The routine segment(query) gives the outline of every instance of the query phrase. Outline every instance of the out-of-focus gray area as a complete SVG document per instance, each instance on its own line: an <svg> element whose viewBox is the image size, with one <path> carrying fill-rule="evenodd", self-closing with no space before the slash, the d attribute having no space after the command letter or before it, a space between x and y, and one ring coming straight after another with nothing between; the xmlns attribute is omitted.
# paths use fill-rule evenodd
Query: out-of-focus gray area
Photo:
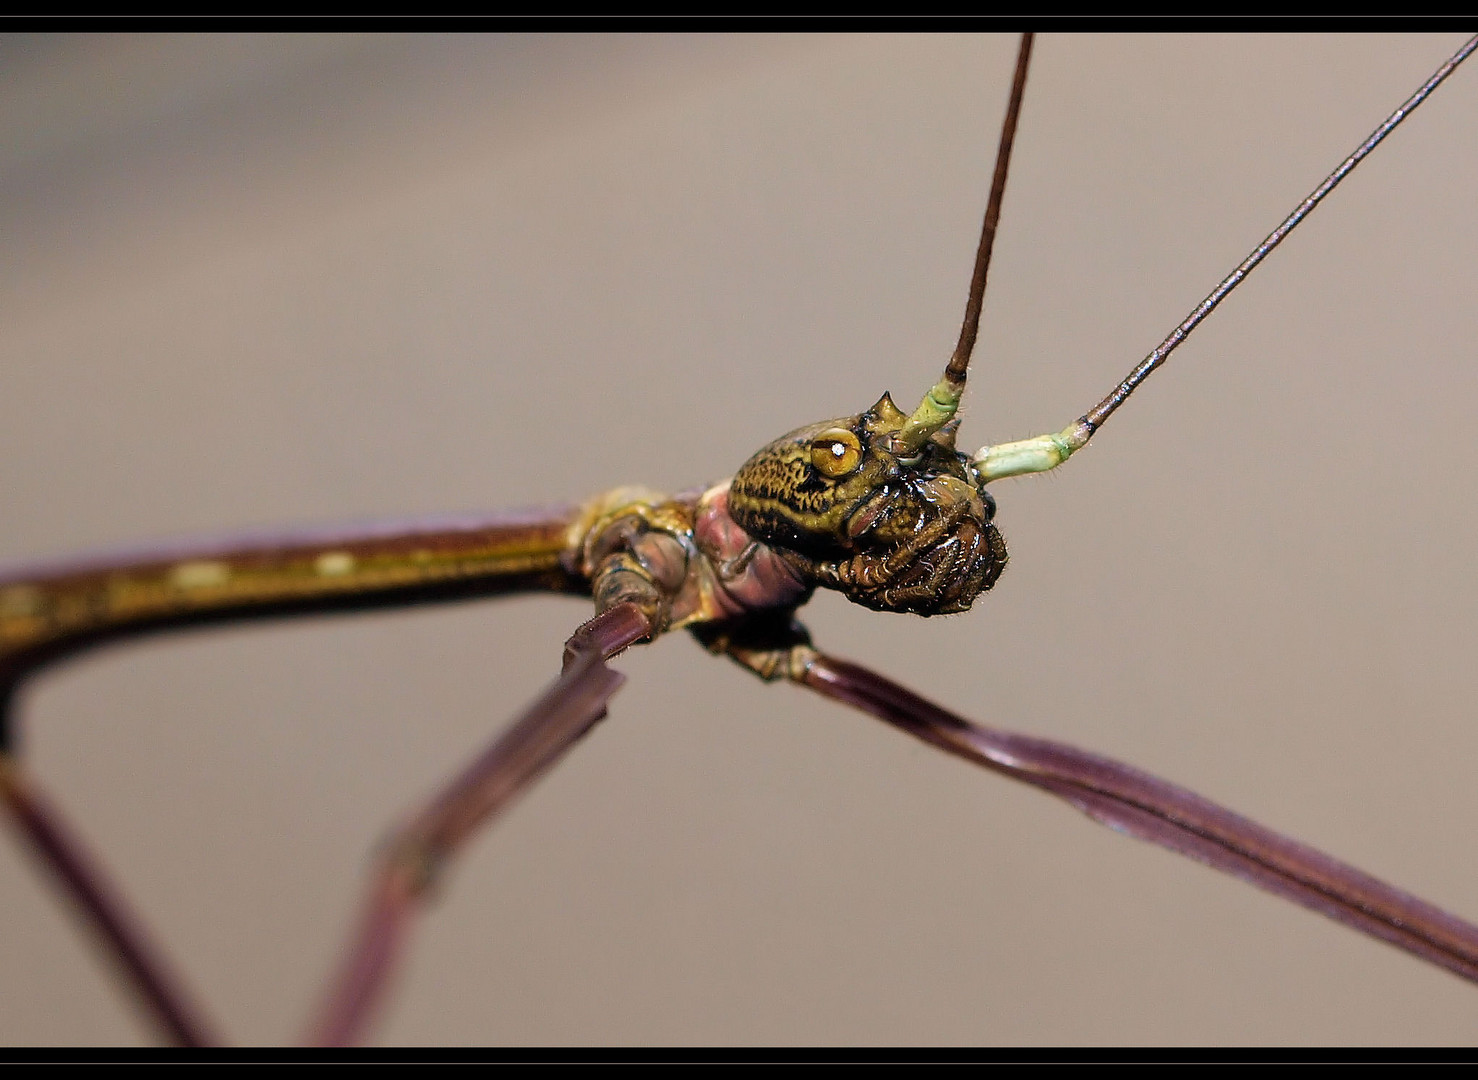
<svg viewBox="0 0 1478 1080"><path fill-rule="evenodd" d="M622 482L676 488L720 477L786 429L925 390L955 341L1015 45L1008 37L138 37L0 38L0 560L234 527L569 501ZM987 723L1070 741L1146 767L1475 919L1478 872L1467 852L1478 809L1471 417L1478 403L1473 139L1478 72L1461 72L1206 325L1060 476L1001 483L997 500L1013 563L970 615L930 621L879 615L821 596L806 618L819 640ZM630 677L607 721L467 855L423 926L378 1037L390 1043L1428 1043L1471 1039L1474 991L1453 978L1206 869L1100 829L1070 810L788 687L768 687L675 637L619 661ZM532 598L163 637L86 656L38 681L22 701L27 757L119 875L233 1039L256 1043L293 1038L343 943L376 842L555 674L562 639L586 614L572 599ZM1459 42L1427 38L1042 38L1031 77L962 436L974 445L1058 429L1098 399ZM23 850L0 845L0 1039L9 1044L129 1042L153 1038Z"/></svg>

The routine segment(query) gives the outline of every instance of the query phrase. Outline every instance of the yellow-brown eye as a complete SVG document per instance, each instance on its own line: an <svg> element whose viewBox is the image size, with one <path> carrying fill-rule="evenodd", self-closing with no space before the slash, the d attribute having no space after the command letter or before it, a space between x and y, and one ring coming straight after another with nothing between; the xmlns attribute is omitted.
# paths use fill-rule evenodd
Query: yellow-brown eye
<svg viewBox="0 0 1478 1080"><path fill-rule="evenodd" d="M859 441L853 432L844 428L834 428L823 432L811 442L811 461L815 469L827 477L834 478L843 477L855 471L861 463L862 453Z"/></svg>

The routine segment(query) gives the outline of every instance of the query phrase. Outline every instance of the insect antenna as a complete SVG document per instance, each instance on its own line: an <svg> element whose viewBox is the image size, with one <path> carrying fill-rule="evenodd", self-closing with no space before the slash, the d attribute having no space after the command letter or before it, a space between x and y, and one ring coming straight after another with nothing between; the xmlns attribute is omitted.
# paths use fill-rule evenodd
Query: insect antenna
<svg viewBox="0 0 1478 1080"><path fill-rule="evenodd" d="M1020 42L1013 82L999 143L990 190L959 339L942 377L931 389L900 431L890 438L889 449L905 456L916 453L926 440L954 417L964 390L968 368L978 333L988 272L1030 60L1034 34L1024 33Z"/></svg>
<svg viewBox="0 0 1478 1080"><path fill-rule="evenodd" d="M1046 471L1061 464L1090 439L1100 426L1189 335L1312 210L1452 73L1478 46L1475 35L1450 58L1309 194L1203 301L1097 405L1060 432L1011 443L983 447L973 458L982 484L1004 477Z"/></svg>

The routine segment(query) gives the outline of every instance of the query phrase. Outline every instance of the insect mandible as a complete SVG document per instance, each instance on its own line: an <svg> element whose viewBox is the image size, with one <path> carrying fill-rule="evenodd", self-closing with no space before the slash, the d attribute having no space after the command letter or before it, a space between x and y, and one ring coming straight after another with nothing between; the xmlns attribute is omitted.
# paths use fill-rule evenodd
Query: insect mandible
<svg viewBox="0 0 1478 1080"><path fill-rule="evenodd" d="M76 115L90 139L39 146L12 168L4 381L7 556L240 525L569 500L626 480L673 488L728 473L766 438L889 389L911 398L951 346L1013 46L1009 40L864 38L823 41L368 42L308 55L269 41L248 57L218 43L215 91L117 116ZM987 722L1043 733L1144 765L1461 913L1474 913L1463 841L1476 817L1465 653L1477 606L1467 594L1464 409L1474 401L1467 199L1476 165L1462 135L1472 91L1456 79L1184 347L1166 372L1061 476L999 485L1013 566L970 617L927 621L869 615L822 596L807 614L818 639ZM1085 826L1079 817L804 695L757 683L677 639L622 659L631 679L606 723L461 863L417 950L382 1037L391 1040L1452 1040L1468 1029L1469 991L1455 980L1187 862ZM580 606L531 600L214 632L97 653L37 682L26 703L28 751L238 1039L281 1039L312 1000L357 900L364 858L393 816L422 796L544 682ZM965 424L976 443L1055 428L1099 395L1456 43L1445 39L1191 39L1041 41L1018 144ZM5 1039L129 1039L134 1022L27 864L6 847ZM106 60L167 71L175 46L144 40Z"/></svg>

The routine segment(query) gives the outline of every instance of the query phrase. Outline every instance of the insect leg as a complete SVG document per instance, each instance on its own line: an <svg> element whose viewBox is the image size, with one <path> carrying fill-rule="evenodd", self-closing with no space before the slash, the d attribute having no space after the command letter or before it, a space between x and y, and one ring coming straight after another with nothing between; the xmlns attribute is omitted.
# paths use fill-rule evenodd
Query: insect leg
<svg viewBox="0 0 1478 1080"><path fill-rule="evenodd" d="M14 757L0 754L0 799L5 802L15 826L91 922L140 999L146 1004L165 1033L179 1045L194 1046L216 1044L220 1041L176 973L170 970L157 946L150 941L139 920L123 901L121 891L110 882L58 811Z"/></svg>
<svg viewBox="0 0 1478 1080"><path fill-rule="evenodd" d="M619 605L586 622L567 640L562 674L521 717L386 844L374 872L363 920L308 1039L315 1044L341 1045L356 1040L383 994L418 903L426 898L448 860L471 835L506 806L605 715L606 703L625 678L605 666L605 661L652 632L648 619L632 604Z"/></svg>
<svg viewBox="0 0 1478 1080"><path fill-rule="evenodd" d="M1478 982L1478 928L1321 852L1279 834L1191 792L1132 767L1056 742L987 728L957 716L864 667L807 650L799 683L886 721L936 747L1062 797L1099 822L1222 870L1446 969L1469 981Z"/></svg>

